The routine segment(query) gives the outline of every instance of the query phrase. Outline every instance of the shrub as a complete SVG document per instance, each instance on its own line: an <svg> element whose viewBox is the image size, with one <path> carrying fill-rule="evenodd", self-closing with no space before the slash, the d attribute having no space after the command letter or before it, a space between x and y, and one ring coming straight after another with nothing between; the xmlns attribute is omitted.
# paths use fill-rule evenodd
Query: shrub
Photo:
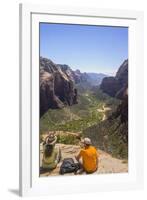
<svg viewBox="0 0 147 200"><path fill-rule="evenodd" d="M79 143L79 141L76 137L76 136L68 134L64 134L66 135L58 135L57 137L57 141L58 143L69 144L75 145Z"/></svg>

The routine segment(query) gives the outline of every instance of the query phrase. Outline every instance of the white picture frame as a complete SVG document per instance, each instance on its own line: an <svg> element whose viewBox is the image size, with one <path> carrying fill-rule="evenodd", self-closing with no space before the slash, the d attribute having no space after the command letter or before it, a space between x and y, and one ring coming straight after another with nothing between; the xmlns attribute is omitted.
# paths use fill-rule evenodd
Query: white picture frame
<svg viewBox="0 0 147 200"><path fill-rule="evenodd" d="M143 187L143 126L144 128L143 119L143 83L143 18L143 13L138 11L114 10L108 10L95 8L81 7L55 7L48 5L42 5L20 4L20 144L19 148L20 152L20 195L23 196L49 195L58 194L67 194L85 192L92 192L118 190L138 189ZM114 26L125 26L129 27L129 172L126 174L106 174L86 176L53 177L43 178L39 178L39 27L38 25L40 21L43 22L49 22L85 24L107 25Z"/></svg>

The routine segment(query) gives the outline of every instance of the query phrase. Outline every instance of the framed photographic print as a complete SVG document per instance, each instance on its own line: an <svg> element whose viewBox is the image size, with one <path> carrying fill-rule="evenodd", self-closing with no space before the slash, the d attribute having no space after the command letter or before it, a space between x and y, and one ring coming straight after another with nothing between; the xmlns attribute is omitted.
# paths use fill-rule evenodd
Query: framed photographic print
<svg viewBox="0 0 147 200"><path fill-rule="evenodd" d="M20 11L20 125L20 196L61 194L84 192L92 192L143 188L143 182L143 67L143 16L142 12L135 11L109 10L94 8L78 7L55 7L47 5L28 5L20 4Z"/></svg>

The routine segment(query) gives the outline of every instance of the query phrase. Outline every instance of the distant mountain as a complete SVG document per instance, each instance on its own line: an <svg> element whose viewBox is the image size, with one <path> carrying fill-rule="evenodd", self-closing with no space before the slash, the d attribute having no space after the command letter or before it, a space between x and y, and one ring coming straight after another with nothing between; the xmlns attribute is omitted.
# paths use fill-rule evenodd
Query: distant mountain
<svg viewBox="0 0 147 200"><path fill-rule="evenodd" d="M69 66L64 64L65 65L58 64L58 65L61 69L63 71L71 77L74 82L75 80L75 84L83 83L87 83L92 86L100 85L102 80L103 80L104 77L107 77L107 75L100 73L94 73L82 72L78 69L74 71L75 70L72 70Z"/></svg>
<svg viewBox="0 0 147 200"><path fill-rule="evenodd" d="M97 86L95 85L100 85L103 79L103 78L107 77L107 75L100 73L87 73L88 75L88 81L92 84L90 85Z"/></svg>
<svg viewBox="0 0 147 200"><path fill-rule="evenodd" d="M61 68L50 60L45 58L40 57L40 116L41 116L50 108L62 108L66 105L72 105L77 103L77 91L74 85L74 81L70 75L62 70L61 69Z"/></svg>
<svg viewBox="0 0 147 200"><path fill-rule="evenodd" d="M101 86L100 84L100 89L105 93L106 93L111 96L114 97L120 98L121 99L123 95L123 94L128 86L128 60L125 60L119 68L117 72L115 77L105 77L102 81Z"/></svg>
<svg viewBox="0 0 147 200"><path fill-rule="evenodd" d="M91 86L96 86L100 85L104 77L107 77L107 75L100 73L93 73L85 72L83 73L79 71L81 70L78 70L74 71L74 76L75 76L74 78L76 82L77 83L81 83L85 82L89 84Z"/></svg>

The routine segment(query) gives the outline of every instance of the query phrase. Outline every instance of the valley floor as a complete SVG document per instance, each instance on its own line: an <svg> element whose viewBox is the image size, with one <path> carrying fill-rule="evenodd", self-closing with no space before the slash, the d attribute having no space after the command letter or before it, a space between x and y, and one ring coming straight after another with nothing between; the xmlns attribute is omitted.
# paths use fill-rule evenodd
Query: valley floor
<svg viewBox="0 0 147 200"><path fill-rule="evenodd" d="M98 149L99 155L100 153L99 162L99 167L96 173L98 174L113 173L127 173L128 171L128 165L127 161L119 159L114 158L109 154L105 152ZM59 144L55 144L59 146L60 146L62 154L62 159L58 165L57 168L50 172L45 172L41 170L40 175L40 177L44 177L51 176L59 175L59 170L62 162L64 158L71 158L75 159L74 157L76 156L80 149L80 146L76 145L68 145L57 143ZM42 155L43 157L42 142L40 145L40 168L42 165ZM68 175L74 175L73 173L71 174L66 174L63 176Z"/></svg>

